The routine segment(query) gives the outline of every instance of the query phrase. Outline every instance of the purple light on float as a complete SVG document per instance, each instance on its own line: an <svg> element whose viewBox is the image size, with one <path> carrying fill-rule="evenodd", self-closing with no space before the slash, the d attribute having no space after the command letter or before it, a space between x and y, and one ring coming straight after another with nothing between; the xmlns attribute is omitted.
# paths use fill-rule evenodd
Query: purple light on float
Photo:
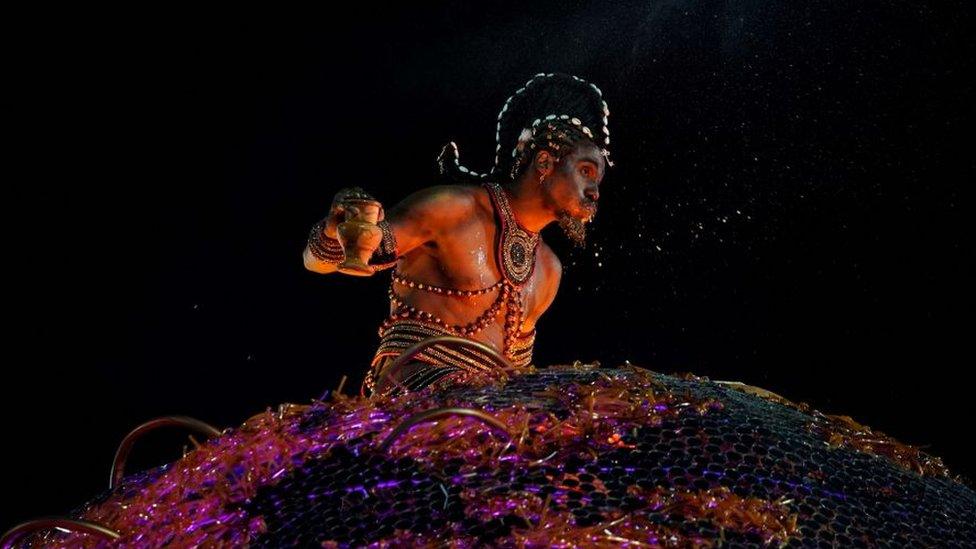
<svg viewBox="0 0 976 549"><path fill-rule="evenodd" d="M471 394L424 395L394 401L363 402L340 399L295 413L269 414L245 428L229 431L173 465L142 480L128 477L118 493L90 508L86 517L110 525L126 535L126 546L203 545L214 540L237 546L259 541L290 540L310 529L335 540L356 540L358 535L320 520L323 513L332 513L333 492L349 491L347 506L337 514L343 524L354 518L348 511L349 503L373 514L361 527L366 538L414 546L460 536L465 540L475 539L461 518L467 516L489 528L514 526L494 542L525 542L525 547L575 545L662 543L700 543L709 539L697 533L687 535L647 517L649 512L678 509L677 515L708 521L727 533L756 533L768 542L804 537L789 516L797 511L779 493L831 495L817 477L810 480L811 487L781 481L774 470L771 486L759 470L751 474L751 485L764 484L769 491L757 496L739 496L716 483L728 467L723 464L694 473L694 468L657 455L652 463L639 461L657 435L701 448L700 454L715 454L696 436L704 423L726 433L728 420L710 400L712 392L670 391L630 372L612 380L558 385L559 390L546 393L560 405L530 402L565 414L542 414L517 399L492 414L512 435L508 439L463 417L416 424L381 453L376 449L403 420L436 407L479 406ZM594 486L573 489L573 509L567 509L569 491L554 488L578 471L597 478L584 481ZM579 501L586 505L598 501L611 502L609 511L572 513ZM677 489L671 481L698 474L711 481ZM293 526L292 515L312 509L302 529ZM401 515L417 511L423 516L409 524ZM303 489L318 494L312 506ZM685 456L683 444L672 453ZM764 411L771 405L763 403L754 410ZM160 507L142 507L148 501ZM464 515L452 515L461 506Z"/></svg>

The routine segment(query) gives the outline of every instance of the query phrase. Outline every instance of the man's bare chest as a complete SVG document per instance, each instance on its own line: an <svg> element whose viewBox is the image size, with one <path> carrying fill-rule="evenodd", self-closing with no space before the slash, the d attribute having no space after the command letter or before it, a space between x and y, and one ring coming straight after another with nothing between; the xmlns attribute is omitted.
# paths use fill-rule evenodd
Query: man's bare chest
<svg viewBox="0 0 976 549"><path fill-rule="evenodd" d="M417 280L424 280L431 284L446 288L465 290L476 290L490 287L498 283L503 277L497 251L497 234L493 227L477 222L471 222L437 238L423 248L421 255L399 267L404 275ZM548 273L537 248L529 257L535 262L531 275L521 287L522 300L527 312L532 313L543 298ZM480 297L490 301L490 295Z"/></svg>

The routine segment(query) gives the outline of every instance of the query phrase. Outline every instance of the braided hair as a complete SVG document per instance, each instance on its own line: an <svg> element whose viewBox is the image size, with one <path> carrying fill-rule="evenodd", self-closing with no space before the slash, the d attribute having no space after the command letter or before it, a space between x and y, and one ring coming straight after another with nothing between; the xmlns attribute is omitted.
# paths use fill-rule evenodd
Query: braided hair
<svg viewBox="0 0 976 549"><path fill-rule="evenodd" d="M538 73L507 99L498 116L496 130L496 156L490 173L476 173L461 165L457 145L452 141L442 148L438 161L441 173L459 182L476 183L489 178L503 184L513 181L530 165L535 151L547 150L558 159L568 154L580 143L588 141L595 145L606 158L608 167L614 165L609 159L609 131L607 126L609 110L598 87L575 76L559 73Z"/></svg>

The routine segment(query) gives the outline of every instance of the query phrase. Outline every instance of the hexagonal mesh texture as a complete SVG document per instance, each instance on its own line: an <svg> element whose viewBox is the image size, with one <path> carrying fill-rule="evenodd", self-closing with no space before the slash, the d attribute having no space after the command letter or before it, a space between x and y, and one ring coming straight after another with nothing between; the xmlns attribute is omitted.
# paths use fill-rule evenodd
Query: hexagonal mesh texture
<svg viewBox="0 0 976 549"><path fill-rule="evenodd" d="M176 463L145 474L130 476L119 490L85 506L77 515L118 529L126 546L219 542L260 547L299 546L619 546L626 543L673 546L768 546L976 546L976 492L948 475L831 439L814 413L707 380L667 376L632 367L602 369L577 366L544 369L516 377L502 386L461 387L435 394L424 392L386 400L338 399L268 416L208 443ZM409 418L438 407L479 409L505 425L504 431L476 418L451 413L396 431ZM57 545L85 538L55 533L38 540Z"/></svg>
<svg viewBox="0 0 976 549"><path fill-rule="evenodd" d="M628 514L643 516L647 529L636 541L667 544L669 539L689 543L708 543L722 539L728 544L762 545L771 539L754 523L739 528L709 518L708 506L718 507L730 493L736 505L751 498L781 504L783 515L796 517L779 540L791 546L806 546L814 542L850 547L889 543L898 546L976 545L976 496L972 490L948 478L923 477L882 457L827 444L810 429L811 417L798 410L713 383L659 376L658 381L670 391L692 401L716 400L724 405L703 414L690 405L656 425L643 425L621 438L635 447L606 451L594 459L551 459L535 466L513 466L506 462L463 471L464 459L459 458L438 469L427 468L417 461L339 447L328 457L308 462L274 486L263 489L248 509L267 518L268 531L254 541L256 546L319 544L327 540L358 545L388 538L398 529L425 534L433 541L461 531L485 543L499 544L519 530L536 526L540 517L502 510L488 520L474 520L459 495L464 490L499 498L520 493L549 496L550 513L568 513L574 526L600 532L599 525ZM520 377L499 390L460 390L456 398L493 410L529 403L564 419L570 411L557 402L531 396L549 387L593 384L599 377L595 371L544 372ZM716 495L692 500L693 505L676 505L666 495L676 493Z"/></svg>

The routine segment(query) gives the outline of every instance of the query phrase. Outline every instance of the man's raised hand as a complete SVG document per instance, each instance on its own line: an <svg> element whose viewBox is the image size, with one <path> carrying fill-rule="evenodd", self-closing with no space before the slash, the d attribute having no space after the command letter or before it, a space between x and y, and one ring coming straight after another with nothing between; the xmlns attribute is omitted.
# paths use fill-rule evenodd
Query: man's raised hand
<svg viewBox="0 0 976 549"><path fill-rule="evenodd" d="M359 212L355 205L346 203L347 200L355 198L366 198L376 200L371 196L359 187L344 188L337 192L332 202L327 219L325 230L325 235L330 238L337 239L337 230L338 224L357 216ZM383 221L385 214L381 205L378 220Z"/></svg>

